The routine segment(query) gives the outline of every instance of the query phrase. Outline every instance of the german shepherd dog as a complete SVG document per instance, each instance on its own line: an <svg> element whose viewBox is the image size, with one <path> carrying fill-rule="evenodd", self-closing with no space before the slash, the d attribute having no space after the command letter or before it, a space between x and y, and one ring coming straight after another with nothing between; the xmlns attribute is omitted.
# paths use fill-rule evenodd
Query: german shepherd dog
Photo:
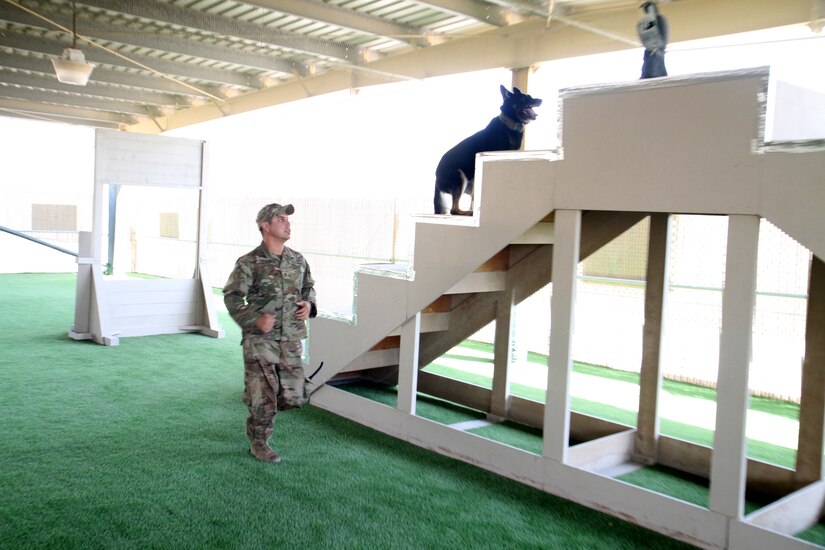
<svg viewBox="0 0 825 550"><path fill-rule="evenodd" d="M538 117L532 108L541 106L542 100L523 93L516 87L511 94L504 86L500 86L503 102L500 108L501 113L490 121L487 127L463 140L445 153L437 166L434 199L434 214L472 215L472 201L476 154L480 152L514 150L521 148L524 126ZM465 192L471 199L470 211L464 211L459 208L459 201ZM452 198L451 207L447 196Z"/></svg>

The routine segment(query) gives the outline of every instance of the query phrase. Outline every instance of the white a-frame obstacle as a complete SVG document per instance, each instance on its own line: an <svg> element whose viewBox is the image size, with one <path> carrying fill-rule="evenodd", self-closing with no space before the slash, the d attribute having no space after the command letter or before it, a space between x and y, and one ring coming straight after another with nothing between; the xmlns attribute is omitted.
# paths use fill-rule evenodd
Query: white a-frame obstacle
<svg viewBox="0 0 825 550"><path fill-rule="evenodd" d="M118 345L120 337L189 332L198 332L216 338L225 336L215 313L205 260L206 236L206 194L205 171L206 145L204 141L126 133L107 130L96 130L95 184L92 232L81 232L79 238L78 269L74 325L68 334L74 340L90 339L104 345ZM191 279L144 279L114 280L104 276L101 263L101 241L104 234L104 211L107 186L125 186L129 185L189 189L198 191L198 210L195 269Z"/></svg>

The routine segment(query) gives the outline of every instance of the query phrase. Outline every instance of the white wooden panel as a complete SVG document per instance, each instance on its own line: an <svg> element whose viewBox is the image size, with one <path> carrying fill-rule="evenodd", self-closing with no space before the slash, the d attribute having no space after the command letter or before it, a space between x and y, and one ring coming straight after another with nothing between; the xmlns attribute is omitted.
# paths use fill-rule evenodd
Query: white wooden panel
<svg viewBox="0 0 825 550"><path fill-rule="evenodd" d="M195 325L197 320L194 314L190 311L181 311L176 313L140 316L114 317L111 318L113 332L116 333L132 328L150 328L154 326L161 327L167 327L171 326L178 327Z"/></svg>
<svg viewBox="0 0 825 550"><path fill-rule="evenodd" d="M762 168L759 173L762 183L762 203L760 214L805 246L821 259L825 259L825 218L822 214L825 208L825 142L819 140L819 148L798 146L784 148L778 147L760 156Z"/></svg>
<svg viewBox="0 0 825 550"><path fill-rule="evenodd" d="M747 517L747 522L753 525L769 529L774 531L791 535L814 526L822 516L825 505L825 481L819 481L782 498L758 510Z"/></svg>
<svg viewBox="0 0 825 550"><path fill-rule="evenodd" d="M757 170L759 162L751 153L754 140L762 139L760 123L765 107L768 72L764 69L639 81L610 86L591 87L569 92L563 99L563 144L565 155L562 169L564 185L558 188L557 208L634 211L727 213L756 213L759 205Z"/></svg>
<svg viewBox="0 0 825 550"><path fill-rule="evenodd" d="M114 303L109 303L109 312L112 319L116 318L158 316L179 315L182 313L190 314L193 319L197 319L196 310L198 306L194 300L189 301L165 302L153 302L149 301L118 304Z"/></svg>
<svg viewBox="0 0 825 550"><path fill-rule="evenodd" d="M125 290L119 291L108 285L106 289L112 304L170 303L192 303L199 299L196 288L173 290L155 291L140 288L140 284Z"/></svg>
<svg viewBox="0 0 825 550"><path fill-rule="evenodd" d="M174 304L181 303L193 303L200 300L195 288L181 290L159 291L155 291L140 289L138 285L126 291L118 291L108 288L106 290L113 305L143 304L150 303L155 303L159 304L168 303Z"/></svg>
<svg viewBox="0 0 825 550"><path fill-rule="evenodd" d="M742 522L732 521L730 529L730 543L728 549L733 550L800 550L821 549L821 546L763 528L759 528Z"/></svg>
<svg viewBox="0 0 825 550"><path fill-rule="evenodd" d="M118 338L114 338L114 343L106 345L118 345L119 337L136 337L169 334L177 334L199 332L203 332L203 327L197 326L184 326L170 325L168 326L157 325L145 327L132 327L126 328L116 334Z"/></svg>
<svg viewBox="0 0 825 550"><path fill-rule="evenodd" d="M98 129L96 133L96 181L101 184L182 187L201 187L201 162L203 142L189 139L155 136Z"/></svg>
<svg viewBox="0 0 825 550"><path fill-rule="evenodd" d="M194 292L196 287L196 281L193 279L140 279L136 278L124 279L120 279L106 278L107 291L114 293L139 292L163 292L167 291L176 292Z"/></svg>

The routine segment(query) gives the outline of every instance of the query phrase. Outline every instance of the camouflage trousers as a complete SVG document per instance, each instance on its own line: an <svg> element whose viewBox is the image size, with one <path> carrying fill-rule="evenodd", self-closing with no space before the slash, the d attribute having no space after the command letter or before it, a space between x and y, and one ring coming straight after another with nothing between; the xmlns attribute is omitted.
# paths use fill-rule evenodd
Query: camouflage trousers
<svg viewBox="0 0 825 550"><path fill-rule="evenodd" d="M243 342L244 368L244 390L242 399L248 410L246 431L250 441L267 441L272 435L274 418L277 412L302 406L308 402L302 359L302 345L300 341L276 341L245 338Z"/></svg>

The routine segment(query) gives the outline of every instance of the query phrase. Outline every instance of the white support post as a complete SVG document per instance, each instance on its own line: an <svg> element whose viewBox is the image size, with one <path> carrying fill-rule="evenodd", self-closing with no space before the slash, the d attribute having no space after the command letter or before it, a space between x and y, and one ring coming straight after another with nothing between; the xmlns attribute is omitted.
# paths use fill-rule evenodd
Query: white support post
<svg viewBox="0 0 825 550"><path fill-rule="evenodd" d="M208 145L204 142L201 146L201 168L200 185L198 191L198 224L195 262L196 262L194 277L197 281L200 297L203 302L203 313L199 321L202 326L201 333L211 337L223 338L225 334L218 321L214 303L215 297L212 290L211 281L208 275L207 254L208 232L208 219L207 212L208 198L207 194L208 184L207 180L208 170Z"/></svg>
<svg viewBox="0 0 825 550"><path fill-rule="evenodd" d="M422 315L418 312L401 326L397 403L397 408L409 414L415 414L416 406L417 381L419 357L420 320Z"/></svg>
<svg viewBox="0 0 825 550"><path fill-rule="evenodd" d="M509 374L513 356L512 349L514 342L515 316L515 290L508 285L507 289L502 291L496 305L497 310L494 349L494 368L491 401L490 406L490 414L495 417L504 418L508 416L510 405L510 379Z"/></svg>
<svg viewBox="0 0 825 550"><path fill-rule="evenodd" d="M544 423L544 456L563 463L567 460L570 419L570 399L569 392L572 363L572 341L574 322L574 311L581 230L581 210L557 210L555 221L555 242L553 252L550 347L548 362L548 375Z"/></svg>
<svg viewBox="0 0 825 550"><path fill-rule="evenodd" d="M710 476L710 509L737 520L743 518L747 467L746 421L748 402L748 380L751 350L753 311L755 303L759 217L750 215L730 215L729 219L725 284L723 296L718 375L716 426Z"/></svg>

